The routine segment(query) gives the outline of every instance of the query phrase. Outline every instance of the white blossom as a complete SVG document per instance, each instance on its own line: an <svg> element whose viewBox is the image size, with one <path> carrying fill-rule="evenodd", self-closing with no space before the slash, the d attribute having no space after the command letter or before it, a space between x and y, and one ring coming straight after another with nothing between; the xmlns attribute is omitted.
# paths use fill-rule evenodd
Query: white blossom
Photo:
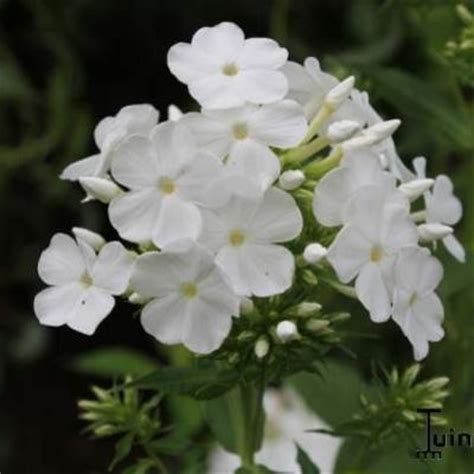
<svg viewBox="0 0 474 474"><path fill-rule="evenodd" d="M442 267L438 260L429 254L428 250L415 247L406 249L400 252L396 265L393 313L393 317L413 346L415 359L420 360L427 356L429 348L428 343L438 341L445 335L441 325L444 317L444 311L441 302L434 291L441 281L443 273Z"/></svg>
<svg viewBox="0 0 474 474"><path fill-rule="evenodd" d="M61 178L69 180L76 180L82 177L87 177L91 176L100 177L105 177L109 170L113 152L116 147L126 138L132 135L147 136L158 122L159 114L157 110L151 105L147 104L138 104L124 107L114 116L103 118L96 127L94 133L95 142L100 151L99 153L84 159L75 162L68 166L62 173Z"/></svg>
<svg viewBox="0 0 474 474"><path fill-rule="evenodd" d="M417 226L417 230L421 241L426 242L430 242L442 239L452 234L454 228L435 222L433 223L428 223L422 224Z"/></svg>
<svg viewBox="0 0 474 474"><path fill-rule="evenodd" d="M195 33L190 43L178 43L171 47L168 53L168 65L172 73L182 82L188 85L190 94L205 108L226 108L239 106L247 102L261 104L274 102L282 99L287 92L288 84L284 75L279 69L286 61L288 54L287 50L278 46L275 41L267 38L254 38L246 39L241 29L233 23L223 22L213 27L203 27Z"/></svg>
<svg viewBox="0 0 474 474"><path fill-rule="evenodd" d="M80 177L79 181L87 196L82 202L87 202L91 200L97 200L105 204L107 204L114 198L122 193L122 189L110 179L97 177Z"/></svg>
<svg viewBox="0 0 474 474"><path fill-rule="evenodd" d="M285 343L299 338L299 334L298 329L296 325L293 321L283 320L285 321L280 321L276 327L276 334L279 340L283 343Z"/></svg>
<svg viewBox="0 0 474 474"><path fill-rule="evenodd" d="M93 248L96 252L100 250L106 243L105 239L101 235L97 233L84 228L78 227L72 227L72 231L76 239L80 239L86 243Z"/></svg>
<svg viewBox="0 0 474 474"><path fill-rule="evenodd" d="M319 243L311 243L304 248L303 257L306 262L310 264L315 264L319 262L326 257L328 249Z"/></svg>
<svg viewBox="0 0 474 474"><path fill-rule="evenodd" d="M75 330L87 335L93 334L100 323L112 310L115 303L114 296L120 295L127 289L134 258L119 242L112 242L105 244L97 255L91 246L80 239L76 241L67 235L59 233L53 237L49 246L41 255L38 265L38 272L42 280L51 287L42 291L35 297L34 304L35 313L41 323L50 326L57 326L66 325Z"/></svg>
<svg viewBox="0 0 474 474"><path fill-rule="evenodd" d="M200 242L216 252L216 263L220 266L231 282L235 292L241 295L269 296L283 292L291 285L294 269L294 257L288 249L276 244L289 241L298 236L302 229L302 216L293 198L285 192L273 187L268 190L261 198L248 199L236 194L221 208L203 210L204 224Z"/></svg>
<svg viewBox="0 0 474 474"><path fill-rule="evenodd" d="M299 170L287 170L280 175L279 181L279 186L283 189L288 191L295 190L303 184L305 180L305 175L303 171Z"/></svg>
<svg viewBox="0 0 474 474"><path fill-rule="evenodd" d="M181 343L196 353L210 353L218 348L230 331L233 316L238 316L239 308L239 298L233 293L215 264L212 255L201 247L187 243L179 248L166 249L162 252L149 252L138 257L131 281L133 289L142 296L152 300L142 309L141 320L144 329L162 343L169 344Z"/></svg>

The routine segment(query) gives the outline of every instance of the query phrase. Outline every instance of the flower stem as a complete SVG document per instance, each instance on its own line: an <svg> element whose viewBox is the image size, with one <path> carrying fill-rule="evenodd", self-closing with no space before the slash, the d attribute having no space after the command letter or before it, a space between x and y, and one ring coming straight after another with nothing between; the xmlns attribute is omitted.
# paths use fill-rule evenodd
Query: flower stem
<svg viewBox="0 0 474 474"><path fill-rule="evenodd" d="M323 137L319 137L309 143L299 146L290 150L286 153L282 155L282 163L283 165L287 164L298 163L311 156L328 146L329 142L327 138Z"/></svg>
<svg viewBox="0 0 474 474"><path fill-rule="evenodd" d="M322 125L329 117L334 111L334 108L324 103L310 124L307 132L300 145L303 145L307 143L315 136Z"/></svg>
<svg viewBox="0 0 474 474"><path fill-rule="evenodd" d="M343 151L341 147L336 147L327 157L321 160L313 162L307 165L304 169L307 176L313 179L317 179L323 176L329 171L335 167L338 166L343 156Z"/></svg>

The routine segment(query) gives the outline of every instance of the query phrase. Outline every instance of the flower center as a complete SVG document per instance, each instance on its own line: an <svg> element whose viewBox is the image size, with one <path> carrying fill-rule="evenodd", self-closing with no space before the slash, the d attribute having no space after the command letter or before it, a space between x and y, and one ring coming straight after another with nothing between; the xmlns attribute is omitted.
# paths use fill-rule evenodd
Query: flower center
<svg viewBox="0 0 474 474"><path fill-rule="evenodd" d="M241 246L244 242L245 240L245 236L244 234L241 230L237 229L233 229L229 234L229 241L232 246L237 247Z"/></svg>
<svg viewBox="0 0 474 474"><path fill-rule="evenodd" d="M227 63L229 64L225 64L222 69L222 73L227 76L234 76L238 74L239 70L238 66L234 63Z"/></svg>
<svg viewBox="0 0 474 474"><path fill-rule="evenodd" d="M242 140L248 137L248 128L246 124L244 123L237 123L233 126L232 131L234 138L238 140Z"/></svg>
<svg viewBox="0 0 474 474"><path fill-rule="evenodd" d="M175 183L172 179L165 177L159 179L158 186L161 191L165 194L171 194L175 192L176 190L176 185Z"/></svg>
<svg viewBox="0 0 474 474"><path fill-rule="evenodd" d="M380 261L381 260L383 256L383 252L381 248L378 246L376 246L372 248L370 256L370 260L375 263Z"/></svg>
<svg viewBox="0 0 474 474"><path fill-rule="evenodd" d="M93 282L92 277L88 274L90 273L85 272L81 277L79 281L80 281L81 285L87 288L91 286L92 286Z"/></svg>
<svg viewBox="0 0 474 474"><path fill-rule="evenodd" d="M198 293L198 289L196 284L192 282L184 282L183 284L182 282L180 289L183 296L188 299L192 299L196 297Z"/></svg>

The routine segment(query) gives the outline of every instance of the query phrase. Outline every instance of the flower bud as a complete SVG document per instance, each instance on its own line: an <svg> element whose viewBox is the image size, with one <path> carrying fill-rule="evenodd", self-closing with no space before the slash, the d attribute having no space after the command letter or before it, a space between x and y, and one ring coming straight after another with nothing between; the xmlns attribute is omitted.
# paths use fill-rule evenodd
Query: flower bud
<svg viewBox="0 0 474 474"><path fill-rule="evenodd" d="M442 376L443 377L439 377L432 379L425 383L425 387L430 390L435 391L437 391L444 387L448 384L450 380L448 377Z"/></svg>
<svg viewBox="0 0 474 474"><path fill-rule="evenodd" d="M240 299L240 313L244 315L247 315L253 312L254 308L254 304L253 302L250 298L244 297Z"/></svg>
<svg viewBox="0 0 474 474"><path fill-rule="evenodd" d="M326 136L333 143L339 143L343 141L347 140L355 135L361 128L360 123L350 120L341 120L331 124L328 128Z"/></svg>
<svg viewBox="0 0 474 474"><path fill-rule="evenodd" d="M172 104L170 104L167 111L168 113L168 119L169 121L173 121L175 122L180 120L183 115L183 113L176 105Z"/></svg>
<svg viewBox="0 0 474 474"><path fill-rule="evenodd" d="M355 81L354 76L350 76L338 84L328 92L325 98L324 103L328 106L335 109L343 102L348 98L353 88Z"/></svg>
<svg viewBox="0 0 474 474"><path fill-rule="evenodd" d="M282 189L289 191L296 189L305 181L305 174L300 170L289 170L282 173L279 179L279 184Z"/></svg>
<svg viewBox="0 0 474 474"><path fill-rule="evenodd" d="M316 333L326 328L331 324L328 320L320 319L312 319L307 322L306 327L309 331Z"/></svg>
<svg viewBox="0 0 474 474"><path fill-rule="evenodd" d="M89 198L96 199L105 204L109 203L111 200L122 192L121 188L117 186L114 182L108 179L93 177L84 177L79 179L81 185L86 192Z"/></svg>
<svg viewBox="0 0 474 474"><path fill-rule="evenodd" d="M430 189L434 182L434 180L425 178L423 179L415 179L411 181L401 184L398 188L402 193L406 195L411 202L415 201L418 198L423 195L423 193Z"/></svg>
<svg viewBox="0 0 474 474"><path fill-rule="evenodd" d="M299 338L299 333L296 324L291 321L286 320L279 322L276 328L276 334L279 340L283 343L285 343Z"/></svg>
<svg viewBox="0 0 474 474"><path fill-rule="evenodd" d="M72 231L76 238L81 240L91 246L94 250L99 251L103 246L106 242L104 238L100 234L96 233L84 228L78 227L72 227Z"/></svg>
<svg viewBox="0 0 474 474"><path fill-rule="evenodd" d="M438 240L443 238L453 233L453 228L439 223L425 223L427 224L422 224L417 227L418 234L421 241L425 242L429 242Z"/></svg>
<svg viewBox="0 0 474 474"><path fill-rule="evenodd" d="M296 306L296 315L298 316L302 316L302 317L310 315L319 311L322 309L322 305L316 302L303 302Z"/></svg>
<svg viewBox="0 0 474 474"><path fill-rule="evenodd" d="M142 305L148 300L134 291L128 298L128 301L133 304Z"/></svg>
<svg viewBox="0 0 474 474"><path fill-rule="evenodd" d="M268 354L269 350L269 343L266 337L260 337L255 344L254 348L254 352L256 356L258 359L262 359Z"/></svg>
<svg viewBox="0 0 474 474"><path fill-rule="evenodd" d="M304 250L303 257L306 262L310 264L315 264L322 260L322 259L326 257L328 251L326 247L318 243L313 243L306 246Z"/></svg>
<svg viewBox="0 0 474 474"><path fill-rule="evenodd" d="M390 136L397 130L401 123L400 119L393 119L391 120L379 122L373 125L366 130L366 132L370 132L371 134L375 135L378 141L382 141Z"/></svg>

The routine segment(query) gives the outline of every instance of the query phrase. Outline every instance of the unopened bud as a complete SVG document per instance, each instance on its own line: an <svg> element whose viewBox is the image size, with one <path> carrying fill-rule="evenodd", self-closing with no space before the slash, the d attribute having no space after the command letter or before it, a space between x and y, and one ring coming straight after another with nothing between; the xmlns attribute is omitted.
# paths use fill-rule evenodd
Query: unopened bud
<svg viewBox="0 0 474 474"><path fill-rule="evenodd" d="M318 279L314 272L309 269L305 269L302 273L302 277L304 282L309 285L314 286L318 285Z"/></svg>
<svg viewBox="0 0 474 474"><path fill-rule="evenodd" d="M315 302L303 302L296 306L296 315L298 316L302 316L302 317L310 315L319 311L323 308L322 307L319 303Z"/></svg>
<svg viewBox="0 0 474 474"><path fill-rule="evenodd" d="M301 186L305 180L305 174L300 170L289 170L282 173L279 179L279 184L282 189L289 191L296 189Z"/></svg>
<svg viewBox="0 0 474 474"><path fill-rule="evenodd" d="M355 81L354 76L351 76L342 81L329 91L324 100L325 104L330 107L335 109L343 102L348 98L353 88Z"/></svg>
<svg viewBox="0 0 474 474"><path fill-rule="evenodd" d="M180 120L183 115L183 113L176 105L172 104L170 104L167 111L168 113L168 120L173 121L175 122Z"/></svg>
<svg viewBox="0 0 474 474"><path fill-rule="evenodd" d="M100 234L96 233L84 228L77 227L73 227L72 231L76 238L83 241L92 247L94 250L99 251L103 246L106 242L104 238Z"/></svg>
<svg viewBox="0 0 474 474"><path fill-rule="evenodd" d="M86 192L89 198L96 199L105 204L109 203L113 198L119 195L122 191L120 187L116 185L113 181L107 179L94 177L84 177L79 179L81 185Z"/></svg>
<svg viewBox="0 0 474 474"><path fill-rule="evenodd" d="M315 264L322 260L322 259L326 257L328 251L326 247L318 243L313 243L306 246L304 250L303 257L306 262L310 264Z"/></svg>
<svg viewBox="0 0 474 474"><path fill-rule="evenodd" d="M259 338L255 344L254 348L254 352L256 356L258 359L262 359L268 354L269 350L269 343L267 339L268 338L262 337L260 338Z"/></svg>
<svg viewBox="0 0 474 474"><path fill-rule="evenodd" d="M433 179L424 178L422 179L415 179L411 181L401 184L398 188L402 193L406 195L411 202L415 201L418 198L423 195L426 191L430 189L434 182Z"/></svg>
<svg viewBox="0 0 474 474"><path fill-rule="evenodd" d="M128 297L128 301L133 304L142 305L148 300L136 292L134 292Z"/></svg>
<svg viewBox="0 0 474 474"><path fill-rule="evenodd" d="M438 377L428 381L425 386L430 390L434 391L438 390L442 388L448 384L450 379L447 377Z"/></svg>
<svg viewBox="0 0 474 474"><path fill-rule="evenodd" d="M421 365L419 364L414 364L408 368L404 373L402 377L402 382L405 386L410 387L413 383L417 377L421 369Z"/></svg>
<svg viewBox="0 0 474 474"><path fill-rule="evenodd" d="M417 226L417 230L421 241L426 242L436 241L437 240L442 239L453 233L453 228L439 223L428 223Z"/></svg>
<svg viewBox="0 0 474 474"><path fill-rule="evenodd" d="M332 123L329 127L326 134L328 139L333 143L339 143L343 141L347 140L355 135L361 128L360 123L350 120L343 120Z"/></svg>
<svg viewBox="0 0 474 474"><path fill-rule="evenodd" d="M391 136L399 127L402 122L398 119L389 120L380 122L373 125L366 130L373 134L377 137L378 141L381 141Z"/></svg>
<svg viewBox="0 0 474 474"><path fill-rule="evenodd" d="M306 327L309 331L317 333L324 329L326 329L330 324L331 323L327 320L321 319L312 319L307 322Z"/></svg>
<svg viewBox="0 0 474 474"><path fill-rule="evenodd" d="M244 297L240 300L240 313L244 315L247 315L253 312L254 308L254 304L252 300L250 298Z"/></svg>
<svg viewBox="0 0 474 474"><path fill-rule="evenodd" d="M286 320L279 323L276 328L276 333L279 340L284 343L294 340L299 338L299 334L298 329L295 323L291 321Z"/></svg>

